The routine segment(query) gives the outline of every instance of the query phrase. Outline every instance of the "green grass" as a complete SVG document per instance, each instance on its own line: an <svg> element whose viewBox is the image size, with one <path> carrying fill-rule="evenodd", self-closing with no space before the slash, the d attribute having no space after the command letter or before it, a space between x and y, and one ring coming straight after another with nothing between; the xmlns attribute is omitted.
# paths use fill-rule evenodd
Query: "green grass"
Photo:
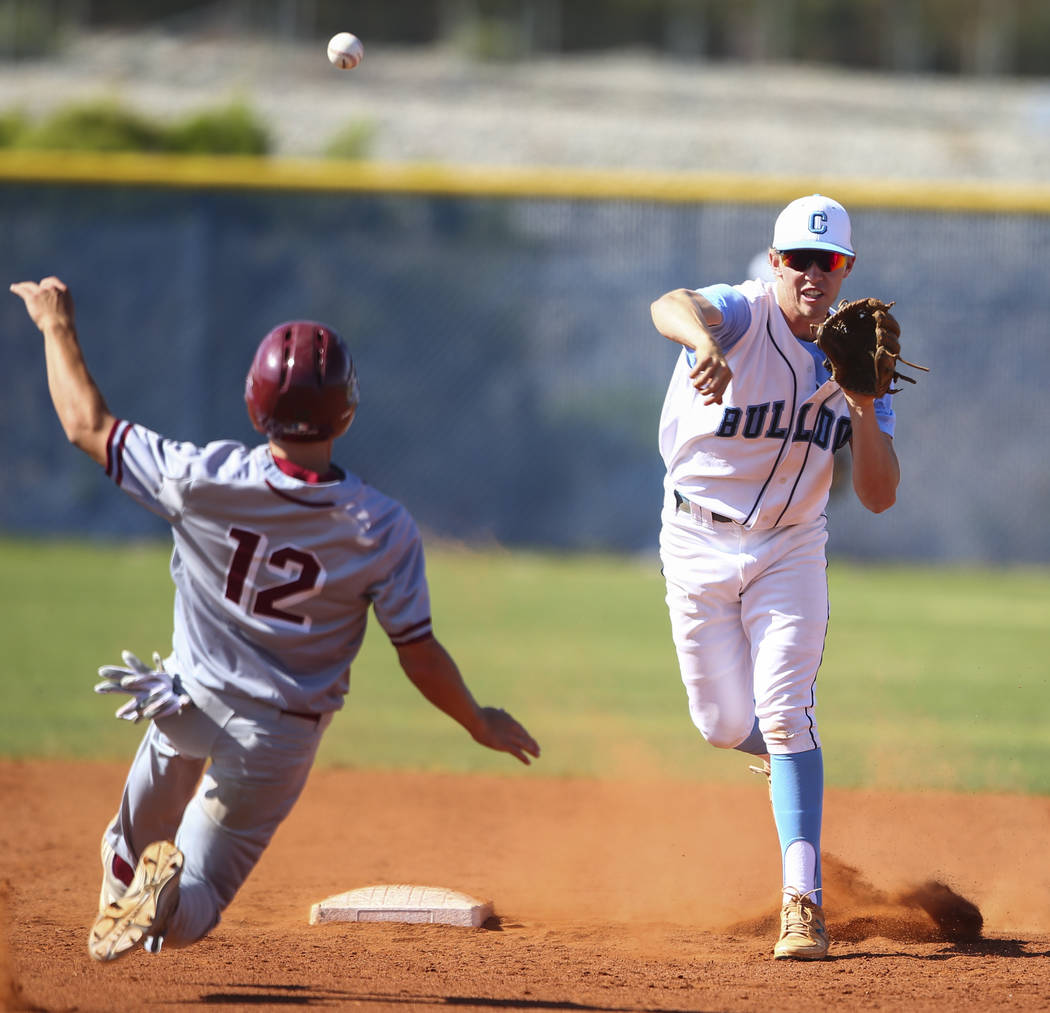
<svg viewBox="0 0 1050 1013"><path fill-rule="evenodd" d="M1050 672L1046 661L1050 647L1050 571L1033 569L989 570L833 567L831 572L833 619L819 689L824 743L856 759L838 778L841 783L887 785L914 783L979 790L1050 791L1047 757L1046 715L1050 692Z"/></svg>
<svg viewBox="0 0 1050 1013"><path fill-rule="evenodd" d="M817 694L829 785L1050 793L1045 730L1050 644L1050 571L877 567L831 564L832 622ZM540 739L544 753L533 774L720 780L747 777L745 757L705 746L688 721L663 604L663 586L656 560L469 550L435 545L427 552L436 630L481 701L507 707ZM117 702L91 693L96 668L129 648L144 657L169 645L172 590L167 573L168 545L0 540L0 625L5 663L0 678L0 753L13 757L58 756L127 760L142 730L111 718ZM321 763L352 766L513 773L515 761L476 746L460 728L424 702L397 667L396 655L374 621L353 671L348 706L337 717L322 746Z"/></svg>

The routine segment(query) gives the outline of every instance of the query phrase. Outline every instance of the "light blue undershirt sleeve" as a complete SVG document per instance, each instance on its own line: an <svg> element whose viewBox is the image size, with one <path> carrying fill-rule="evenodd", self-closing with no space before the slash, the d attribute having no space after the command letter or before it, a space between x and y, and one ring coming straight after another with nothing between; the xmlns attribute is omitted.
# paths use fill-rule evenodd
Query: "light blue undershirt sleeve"
<svg viewBox="0 0 1050 1013"><path fill-rule="evenodd" d="M880 430L893 438L895 430L895 413L892 404L892 395L887 394L875 400L874 404L876 420Z"/></svg>
<svg viewBox="0 0 1050 1013"><path fill-rule="evenodd" d="M747 299L735 288L727 284L718 284L695 290L721 311L723 321L716 327L710 328L713 337L723 351L727 351L743 337L751 323L751 310ZM691 350L686 350L687 359L691 367L695 364L695 353Z"/></svg>

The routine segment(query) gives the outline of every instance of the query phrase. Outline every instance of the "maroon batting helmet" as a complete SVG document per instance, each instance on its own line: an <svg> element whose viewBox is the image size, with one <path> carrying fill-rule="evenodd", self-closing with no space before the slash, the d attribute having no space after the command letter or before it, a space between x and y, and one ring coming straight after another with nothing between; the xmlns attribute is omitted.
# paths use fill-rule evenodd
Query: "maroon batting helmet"
<svg viewBox="0 0 1050 1013"><path fill-rule="evenodd" d="M338 335L324 324L311 321L290 321L273 328L260 342L246 380L245 400L252 423L259 432L275 439L298 442L320 441L341 436L352 422L359 399L357 374L351 355Z"/></svg>

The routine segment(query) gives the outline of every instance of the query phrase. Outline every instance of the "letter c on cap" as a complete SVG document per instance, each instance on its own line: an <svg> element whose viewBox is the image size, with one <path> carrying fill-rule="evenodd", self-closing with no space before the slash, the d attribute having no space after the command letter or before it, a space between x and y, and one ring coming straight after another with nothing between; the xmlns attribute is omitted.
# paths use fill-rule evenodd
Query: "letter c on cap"
<svg viewBox="0 0 1050 1013"><path fill-rule="evenodd" d="M828 229L828 218L826 212L820 211L813 213L810 217L808 228L810 232L819 235L826 233Z"/></svg>

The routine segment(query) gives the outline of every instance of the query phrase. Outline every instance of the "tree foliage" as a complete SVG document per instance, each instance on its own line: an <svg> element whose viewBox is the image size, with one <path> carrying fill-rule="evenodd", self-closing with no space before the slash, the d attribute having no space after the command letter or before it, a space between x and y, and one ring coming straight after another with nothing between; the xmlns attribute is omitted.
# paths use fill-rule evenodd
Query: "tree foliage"
<svg viewBox="0 0 1050 1013"><path fill-rule="evenodd" d="M53 49L66 34L85 29L149 29L174 33L223 32L322 42L336 30L352 30L371 42L402 45L443 44L487 59L514 59L533 54L594 51L630 47L703 60L815 62L882 70L998 75L1050 75L1050 5L1044 0L401 0L391 3L346 4L345 0L215 0L52 0L4 0L0 5L0 58L40 55Z"/></svg>

